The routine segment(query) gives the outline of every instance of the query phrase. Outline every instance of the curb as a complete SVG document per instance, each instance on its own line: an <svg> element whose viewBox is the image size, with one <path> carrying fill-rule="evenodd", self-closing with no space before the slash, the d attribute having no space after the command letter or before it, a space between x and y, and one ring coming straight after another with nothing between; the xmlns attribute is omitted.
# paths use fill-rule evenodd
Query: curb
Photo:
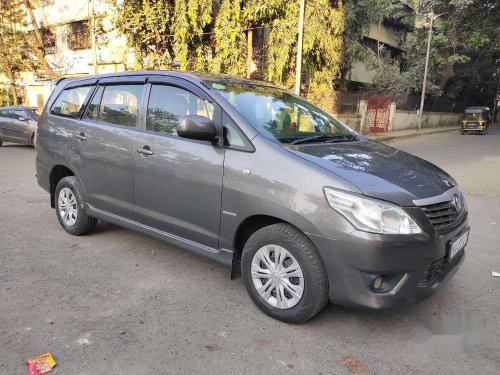
<svg viewBox="0 0 500 375"><path fill-rule="evenodd" d="M436 129L416 131L412 133L404 134L390 134L383 136L376 136L364 135L372 140L380 142L390 142L392 141L408 139L421 136L428 135L451 132L460 130L457 128L449 128L445 129Z"/></svg>

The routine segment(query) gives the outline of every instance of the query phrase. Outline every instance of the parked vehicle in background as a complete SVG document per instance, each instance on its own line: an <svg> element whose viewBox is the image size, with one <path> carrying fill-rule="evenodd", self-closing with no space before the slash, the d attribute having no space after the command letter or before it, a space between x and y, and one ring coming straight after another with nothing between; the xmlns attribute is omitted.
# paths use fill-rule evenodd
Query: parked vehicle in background
<svg viewBox="0 0 500 375"><path fill-rule="evenodd" d="M478 132L483 135L486 134L490 124L491 118L491 113L489 107L469 107L465 109L462 119L461 130L462 135L469 132Z"/></svg>
<svg viewBox="0 0 500 375"><path fill-rule="evenodd" d="M4 107L0 108L0 146L2 146L3 142L8 142L24 144L30 144L34 146L35 142L35 135L39 117L33 108L21 106L11 106L9 107Z"/></svg>
<svg viewBox="0 0 500 375"><path fill-rule="evenodd" d="M39 123L36 165L38 184L50 194L50 202L62 227L72 235L90 234L99 219L145 233L218 261L232 268L232 278L241 274L252 301L265 313L282 321L296 323L306 321L320 311L328 301L349 306L379 309L396 307L422 300L432 294L455 273L463 261L469 233L467 206L456 182L445 172L428 162L394 148L368 140L303 98L269 84L216 75L153 71L123 73L60 81L45 108Z"/></svg>

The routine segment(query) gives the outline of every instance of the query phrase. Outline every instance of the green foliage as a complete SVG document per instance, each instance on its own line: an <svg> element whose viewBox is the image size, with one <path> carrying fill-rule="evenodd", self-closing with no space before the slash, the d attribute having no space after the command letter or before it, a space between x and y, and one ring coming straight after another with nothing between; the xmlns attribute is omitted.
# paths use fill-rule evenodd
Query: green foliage
<svg viewBox="0 0 500 375"><path fill-rule="evenodd" d="M215 23L214 36L215 46L214 51L215 55L210 65L210 71L218 73L224 73L234 75L244 75L246 70L246 55L245 51L246 45L245 24L243 8L244 3L240 0L223 0Z"/></svg>
<svg viewBox="0 0 500 375"><path fill-rule="evenodd" d="M435 25L433 40L433 60L439 69L439 73L434 81L443 92L443 97L455 100L458 108L470 105L491 105L500 81L500 19L500 0L423 0L422 13L432 12L442 15Z"/></svg>
<svg viewBox="0 0 500 375"><path fill-rule="evenodd" d="M343 47L341 65L341 86L345 88L346 83L349 78L354 62L359 61L371 68L376 68L378 63L374 59L373 53L368 47L363 44L363 40L370 26L378 23L384 21L401 25L410 30L412 29L415 22L415 16L414 12L410 6L414 6L410 2L398 0L344 0L345 25L343 35Z"/></svg>
<svg viewBox="0 0 500 375"><path fill-rule="evenodd" d="M33 47L29 42L28 34L21 29L27 25L24 20L26 15L20 1L16 0L0 0L0 74L4 74L10 83L10 93L4 92L2 102L7 101L12 104L17 104L17 89L16 82L19 72L29 70L34 70L38 67L32 55Z"/></svg>
<svg viewBox="0 0 500 375"><path fill-rule="evenodd" d="M142 68L153 68L157 69L170 68L178 66L182 69L194 68L203 69L208 60L208 49L203 47L208 41L204 34L205 29L209 28L212 22L212 0L128 0L120 1L112 0L112 4L117 8L116 17L114 21L117 28L126 36L128 45L134 49L138 65Z"/></svg>

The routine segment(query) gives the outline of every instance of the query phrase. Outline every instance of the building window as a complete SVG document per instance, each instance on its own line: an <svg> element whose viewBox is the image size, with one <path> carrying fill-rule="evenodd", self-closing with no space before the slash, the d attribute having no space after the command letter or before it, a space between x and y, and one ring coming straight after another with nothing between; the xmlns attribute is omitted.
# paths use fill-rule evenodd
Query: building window
<svg viewBox="0 0 500 375"><path fill-rule="evenodd" d="M44 52L46 54L52 54L56 53L56 36L50 29L43 27L41 30Z"/></svg>
<svg viewBox="0 0 500 375"><path fill-rule="evenodd" d="M73 22L68 25L68 48L72 50L90 49L91 47L90 31L88 25L85 21L76 21L78 22Z"/></svg>

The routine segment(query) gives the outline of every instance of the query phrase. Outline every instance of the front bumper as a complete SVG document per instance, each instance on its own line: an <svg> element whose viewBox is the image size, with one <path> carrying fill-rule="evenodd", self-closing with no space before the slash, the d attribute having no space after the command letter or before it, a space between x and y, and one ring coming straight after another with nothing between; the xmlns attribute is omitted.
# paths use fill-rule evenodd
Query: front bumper
<svg viewBox="0 0 500 375"><path fill-rule="evenodd" d="M468 220L465 216L458 226L444 234L437 233L431 225L425 226L422 234L409 236L397 235L381 235L355 231L340 239L332 239L316 235L309 235L319 251L325 264L329 280L329 293L330 301L343 306L382 309L396 308L417 302L430 296L455 274L465 258L465 249L459 252L450 262L447 258L449 242L468 229ZM381 275L394 282L387 289L381 292L373 290L368 284L366 275Z"/></svg>

